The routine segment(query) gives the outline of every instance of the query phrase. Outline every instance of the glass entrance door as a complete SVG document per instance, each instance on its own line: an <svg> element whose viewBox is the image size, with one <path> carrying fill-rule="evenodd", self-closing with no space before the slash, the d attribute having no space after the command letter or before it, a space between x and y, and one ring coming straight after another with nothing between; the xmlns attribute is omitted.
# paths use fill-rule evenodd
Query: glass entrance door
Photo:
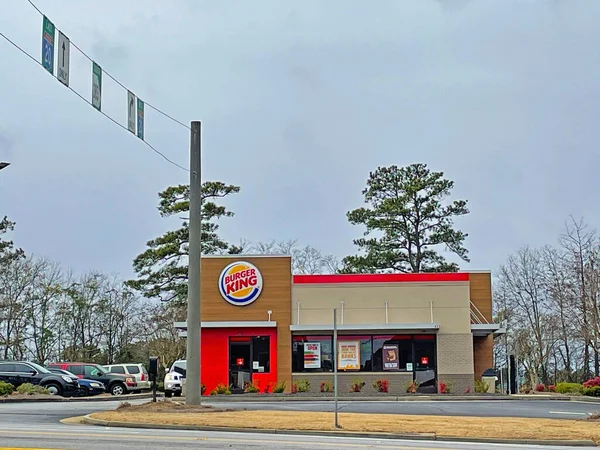
<svg viewBox="0 0 600 450"><path fill-rule="evenodd" d="M240 342L230 341L229 346L229 375L232 392L243 392L246 384L252 382L252 348L251 341L245 342Z"/></svg>

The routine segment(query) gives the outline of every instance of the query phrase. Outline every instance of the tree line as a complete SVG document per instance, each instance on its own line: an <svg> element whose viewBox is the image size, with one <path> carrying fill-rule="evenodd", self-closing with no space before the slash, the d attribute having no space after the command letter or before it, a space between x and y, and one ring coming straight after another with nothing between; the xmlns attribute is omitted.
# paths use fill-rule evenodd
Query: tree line
<svg viewBox="0 0 600 450"><path fill-rule="evenodd" d="M0 357L32 360L43 363L53 359L85 360L106 363L147 360L149 355L158 355L165 366L185 355L185 343L172 327L173 321L186 320L189 185L170 186L158 195L159 216L180 218L179 227L148 241L145 250L133 260L134 279L123 281L114 276L93 272L78 275L49 260L28 255L6 238L15 225L6 218L0 223ZM241 187L218 181L208 181L202 184L202 254L291 254L294 273L375 273L446 272L458 271L460 262L469 262L468 250L465 244L468 234L458 228L455 220L470 213L466 200L452 198L454 183L441 172L432 171L423 162L405 166L380 167L369 173L363 192L364 205L345 214L350 224L362 229L362 236L354 240L357 252L340 260L309 245L301 245L295 240L252 243L242 238L236 243L227 242L219 233L219 222L235 216L225 205L229 197L240 193ZM571 218L555 245L538 248L525 247L508 256L506 262L493 275L495 321L506 323L508 334L498 340L496 347L496 366L502 366L510 353L516 354L524 376L529 384L584 380L600 372L600 324L598 298L600 290L600 237L584 222Z"/></svg>
<svg viewBox="0 0 600 450"><path fill-rule="evenodd" d="M511 254L498 271L495 285L494 296L497 321L505 321L508 333L497 348L497 358L505 361L507 352L517 356L525 384L533 389L538 382L547 385L559 382L582 382L600 374L600 238L585 220L570 217L556 243L535 248L526 246Z"/></svg>

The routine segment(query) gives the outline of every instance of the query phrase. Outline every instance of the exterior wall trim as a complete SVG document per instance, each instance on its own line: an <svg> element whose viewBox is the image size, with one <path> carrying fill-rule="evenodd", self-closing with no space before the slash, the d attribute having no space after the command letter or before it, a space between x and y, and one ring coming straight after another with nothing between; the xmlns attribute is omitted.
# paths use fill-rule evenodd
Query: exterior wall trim
<svg viewBox="0 0 600 450"><path fill-rule="evenodd" d="M474 336L486 336L492 334L497 334L501 328L499 324L471 324L471 331Z"/></svg>
<svg viewBox="0 0 600 450"><path fill-rule="evenodd" d="M345 324L347 325L338 324L337 327L338 331L404 331L413 330L436 331L440 329L440 324L436 323L408 323L404 324ZM318 331L333 331L333 324L326 324L324 325L291 325L289 329L293 332Z"/></svg>
<svg viewBox="0 0 600 450"><path fill-rule="evenodd" d="M384 283L413 282L419 283L428 282L434 283L447 282L469 282L469 272L457 272L453 273L404 273L382 274L336 274L314 275L293 275L293 284L353 284Z"/></svg>
<svg viewBox="0 0 600 450"><path fill-rule="evenodd" d="M254 258L252 259L261 258L281 258L283 257L291 259L291 254L280 254L236 254L228 255L230 254L218 255L202 255L201 259L234 259L243 260L246 258Z"/></svg>
<svg viewBox="0 0 600 450"><path fill-rule="evenodd" d="M211 322L201 322L201 327L204 328L271 328L269 327L277 328L277 322L275 321L213 321ZM187 322L174 322L174 328L181 330L187 330Z"/></svg>

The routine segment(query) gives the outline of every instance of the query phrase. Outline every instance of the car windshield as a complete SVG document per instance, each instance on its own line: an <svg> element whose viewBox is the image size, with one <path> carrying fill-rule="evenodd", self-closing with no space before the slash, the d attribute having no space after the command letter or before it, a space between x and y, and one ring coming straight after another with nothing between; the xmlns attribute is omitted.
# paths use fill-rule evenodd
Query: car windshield
<svg viewBox="0 0 600 450"><path fill-rule="evenodd" d="M36 369L39 373L43 373L45 374L52 373L47 369L35 363L29 363L32 367Z"/></svg>
<svg viewBox="0 0 600 450"><path fill-rule="evenodd" d="M186 370L187 362L188 361L176 361L173 366L174 371L177 368L181 369Z"/></svg>
<svg viewBox="0 0 600 450"><path fill-rule="evenodd" d="M108 373L108 371L101 366L96 364L92 366L97 369L98 372L97 375L100 376L104 375Z"/></svg>

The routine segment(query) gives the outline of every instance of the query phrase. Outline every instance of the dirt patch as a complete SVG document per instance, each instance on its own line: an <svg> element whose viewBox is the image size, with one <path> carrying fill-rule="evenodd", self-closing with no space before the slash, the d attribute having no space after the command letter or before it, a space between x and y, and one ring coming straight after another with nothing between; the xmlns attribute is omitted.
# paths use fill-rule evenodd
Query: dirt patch
<svg viewBox="0 0 600 450"><path fill-rule="evenodd" d="M565 420L549 419L458 417L360 414L343 413L339 415L339 423L345 431L393 433L433 433L439 436L452 437L463 437L558 440L562 439L591 440L600 444L600 426L585 420ZM90 416L100 420L134 423L144 423L207 426L214 427L233 427L255 429L314 430L333 431L333 413L275 411L241 411L227 412L215 411L210 414L195 413L191 411L183 414L171 406L166 411L152 410L146 405L142 405L135 410L127 409L119 411L95 413Z"/></svg>
<svg viewBox="0 0 600 450"><path fill-rule="evenodd" d="M179 402L167 400L161 400L163 401L150 402L139 405L132 405L128 402L121 402L115 411L125 414L130 414L149 413L172 414L193 413L197 414L202 413L227 412L231 412L236 410L217 408L206 405L188 405L182 402Z"/></svg>

